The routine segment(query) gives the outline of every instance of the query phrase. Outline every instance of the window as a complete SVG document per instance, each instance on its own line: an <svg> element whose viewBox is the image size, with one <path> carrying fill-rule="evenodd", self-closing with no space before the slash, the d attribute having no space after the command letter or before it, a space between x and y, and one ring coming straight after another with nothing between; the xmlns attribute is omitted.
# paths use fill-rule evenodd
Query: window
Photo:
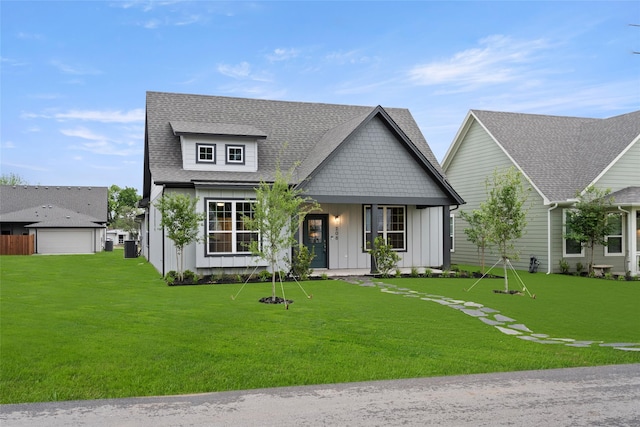
<svg viewBox="0 0 640 427"><path fill-rule="evenodd" d="M579 257L584 256L584 249L580 242L576 241L577 240L563 238L563 256L568 257ZM566 236L570 231L566 223L566 219L569 211L565 210L563 214L564 216L564 221L563 228Z"/></svg>
<svg viewBox="0 0 640 427"><path fill-rule="evenodd" d="M244 153L244 145L226 145L226 164L245 164Z"/></svg>
<svg viewBox="0 0 640 427"><path fill-rule="evenodd" d="M607 245L605 248L605 255L623 255L623 223L621 214L616 213L614 214L608 214L608 223L610 228L610 234L606 236Z"/></svg>
<svg viewBox="0 0 640 427"><path fill-rule="evenodd" d="M454 223L455 218L453 214L451 214L450 217L450 228L449 232L450 236L450 252L454 252L454 234L455 230Z"/></svg>
<svg viewBox="0 0 640 427"><path fill-rule="evenodd" d="M124 238L125 236L121 234L119 234L118 237L118 243L119 245L123 245L124 243Z"/></svg>
<svg viewBox="0 0 640 427"><path fill-rule="evenodd" d="M197 157L196 162L199 163L211 163L215 164L216 160L216 146L207 144L196 144Z"/></svg>
<svg viewBox="0 0 640 427"><path fill-rule="evenodd" d="M394 250L406 250L405 206L378 206L378 221L377 228L378 234L384 237L388 244L390 244ZM364 226L364 247L370 249L371 225L371 206L364 206L364 213L365 217Z"/></svg>
<svg viewBox="0 0 640 427"><path fill-rule="evenodd" d="M246 217L253 218L253 202L243 201L233 201L207 200L207 233L208 237L207 254L245 254L249 253L249 246L252 241L258 241L259 236L257 232L248 228L245 219Z"/></svg>

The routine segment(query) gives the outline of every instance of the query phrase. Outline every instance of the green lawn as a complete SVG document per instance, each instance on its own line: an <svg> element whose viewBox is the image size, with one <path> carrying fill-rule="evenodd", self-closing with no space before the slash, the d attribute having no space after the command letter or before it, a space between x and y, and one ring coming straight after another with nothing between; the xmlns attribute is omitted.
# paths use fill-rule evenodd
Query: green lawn
<svg viewBox="0 0 640 427"><path fill-rule="evenodd" d="M154 269L142 259L125 259L121 250L93 255L62 256L0 257L1 284L0 303L0 402L6 403L176 394L283 386L461 374L640 362L640 354L595 346L584 348L532 343L502 333L472 317L434 302L381 292L378 287L363 287L339 281L305 281L304 289L314 297L308 300L295 284L285 284L286 297L295 301L289 308L259 304L256 300L270 294L270 284L248 284L234 301L241 285L166 286ZM640 282L624 282L522 273L523 279L536 298L495 294L490 290L502 288L502 281L485 279L468 292L475 279L390 279L386 282L422 293L431 293L481 303L521 322L535 332L557 337L610 342L640 342L638 311Z"/></svg>

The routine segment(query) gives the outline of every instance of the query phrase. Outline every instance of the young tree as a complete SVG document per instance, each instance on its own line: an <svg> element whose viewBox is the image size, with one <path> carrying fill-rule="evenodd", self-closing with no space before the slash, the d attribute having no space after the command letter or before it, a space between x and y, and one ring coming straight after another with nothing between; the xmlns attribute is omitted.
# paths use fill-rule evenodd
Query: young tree
<svg viewBox="0 0 640 427"><path fill-rule="evenodd" d="M10 173L8 174L2 174L0 177L0 185L28 185L28 182L19 175L18 175L14 173Z"/></svg>
<svg viewBox="0 0 640 427"><path fill-rule="evenodd" d="M253 212L251 217L246 217L245 221L249 229L257 231L260 239L251 242L249 248L253 255L269 263L272 273L272 301L276 301L276 273L279 262L287 263L288 249L297 246L296 234L308 213L319 209L319 205L314 200L302 196L302 190L289 184L296 166L284 175L277 167L274 183L270 184L263 181L256 190L256 200L253 206Z"/></svg>
<svg viewBox="0 0 640 427"><path fill-rule="evenodd" d="M501 173L495 170L492 177L486 181L488 198L485 204L485 218L488 229L487 241L497 247L503 262L505 285L505 292L508 291L507 264L510 259L519 259L519 254L515 247L514 242L522 236L527 223L526 217L528 209L525 205L528 197L528 191L523 184L521 174L512 167Z"/></svg>
<svg viewBox="0 0 640 427"><path fill-rule="evenodd" d="M131 210L135 210L137 203L141 198L137 193L136 188L128 187L122 188L114 184L109 187L108 192L108 225L113 226L116 221L125 214L129 214Z"/></svg>
<svg viewBox="0 0 640 427"><path fill-rule="evenodd" d="M184 277L184 247L193 242L197 241L200 224L205 218L204 213L196 213L196 206L199 198L191 198L188 194L174 193L169 193L162 196L154 205L161 211L161 221L160 225L165 228L168 238L174 242L178 264L178 276L181 281Z"/></svg>
<svg viewBox="0 0 640 427"><path fill-rule="evenodd" d="M489 230L488 217L485 204L484 203L480 205L480 209L475 209L470 213L463 211L460 212L460 217L469 223L469 227L464 229L464 233L466 234L469 241L477 246L480 257L482 275L485 271L485 251L489 244L488 240L489 234Z"/></svg>
<svg viewBox="0 0 640 427"><path fill-rule="evenodd" d="M589 272L593 274L594 245L599 244L605 246L607 245L606 235L610 234L611 228L608 219L608 213L614 201L612 196L609 196L612 190L608 189L604 190L589 186L584 192L575 194L578 200L573 210L567 212L566 225L566 238L574 240L590 250L589 263Z"/></svg>

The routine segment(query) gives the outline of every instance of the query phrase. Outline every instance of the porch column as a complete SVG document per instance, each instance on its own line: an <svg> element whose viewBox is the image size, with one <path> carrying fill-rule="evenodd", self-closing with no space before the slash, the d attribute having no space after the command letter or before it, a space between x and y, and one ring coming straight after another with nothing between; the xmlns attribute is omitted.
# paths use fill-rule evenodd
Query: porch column
<svg viewBox="0 0 640 427"><path fill-rule="evenodd" d="M450 228L450 208L447 204L447 206L443 206L443 269L449 270L451 265L451 251Z"/></svg>
<svg viewBox="0 0 640 427"><path fill-rule="evenodd" d="M369 243L371 249L373 249L375 240L378 235L378 204L371 204L371 230ZM371 266L370 270L371 274L377 273L377 266L373 255L370 255L371 260L370 264Z"/></svg>

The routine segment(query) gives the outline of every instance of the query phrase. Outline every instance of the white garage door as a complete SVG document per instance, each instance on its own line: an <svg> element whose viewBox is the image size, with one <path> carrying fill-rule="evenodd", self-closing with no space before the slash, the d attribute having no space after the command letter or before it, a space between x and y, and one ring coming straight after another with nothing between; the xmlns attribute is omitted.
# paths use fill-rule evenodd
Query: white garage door
<svg viewBox="0 0 640 427"><path fill-rule="evenodd" d="M66 254L89 253L93 253L93 229L38 229L37 233L36 252L40 254Z"/></svg>

